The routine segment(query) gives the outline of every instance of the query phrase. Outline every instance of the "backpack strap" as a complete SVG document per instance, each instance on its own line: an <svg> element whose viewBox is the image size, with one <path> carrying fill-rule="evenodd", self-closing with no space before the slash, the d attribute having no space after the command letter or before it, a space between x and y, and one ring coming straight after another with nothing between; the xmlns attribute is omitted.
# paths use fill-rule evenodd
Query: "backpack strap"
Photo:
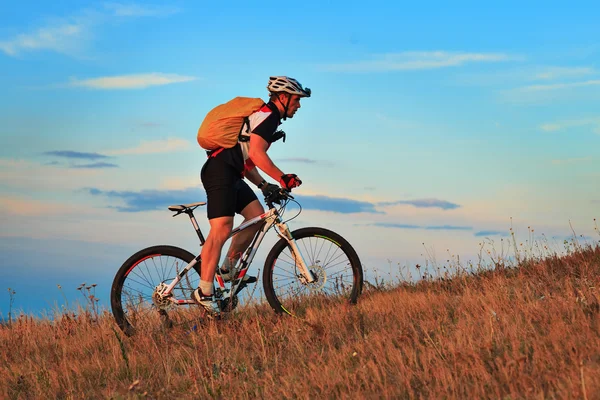
<svg viewBox="0 0 600 400"><path fill-rule="evenodd" d="M244 117L244 121L240 129L238 136L238 141L241 142L248 142L250 139L250 132L249 134L250 127L250 123L248 115L247 117ZM246 129L244 132L244 127L246 127Z"/></svg>
<svg viewBox="0 0 600 400"><path fill-rule="evenodd" d="M208 159L209 158L213 158L217 156L218 154L224 150L226 150L222 147L214 150L208 150L206 151Z"/></svg>

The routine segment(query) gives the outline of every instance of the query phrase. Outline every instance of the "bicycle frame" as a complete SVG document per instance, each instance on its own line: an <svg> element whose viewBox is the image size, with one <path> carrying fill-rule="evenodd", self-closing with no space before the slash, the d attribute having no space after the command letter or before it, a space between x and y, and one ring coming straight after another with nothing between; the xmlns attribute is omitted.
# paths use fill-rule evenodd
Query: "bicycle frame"
<svg viewBox="0 0 600 400"><path fill-rule="evenodd" d="M276 226L278 236L287 241L301 274L300 278L305 283L310 283L314 282L316 278L307 266L286 223L281 220L280 215L276 208L270 208L268 211L248 221L243 223L238 227L232 230L229 238L231 238L248 227L263 222L264 224L254 237L250 245L246 250L239 262L239 273L235 281L233 281L230 289L226 289L224 280L218 272L215 276L222 294L229 292L229 297L236 295L244 277L264 237L271 227ZM162 283L156 288L157 294L164 298L168 297L174 304L193 304L195 301L188 299L176 299L170 296L173 289L189 271L192 268L201 261L201 255L199 254L179 272L172 282L168 284ZM200 246L203 246L205 241L197 222L193 214L193 209L184 211L189 217L193 226L197 233L200 240Z"/></svg>

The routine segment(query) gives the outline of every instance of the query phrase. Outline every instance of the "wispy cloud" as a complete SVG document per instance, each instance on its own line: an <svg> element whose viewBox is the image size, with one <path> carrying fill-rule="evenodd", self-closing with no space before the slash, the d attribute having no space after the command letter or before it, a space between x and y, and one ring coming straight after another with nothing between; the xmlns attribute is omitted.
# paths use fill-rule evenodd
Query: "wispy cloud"
<svg viewBox="0 0 600 400"><path fill-rule="evenodd" d="M573 82L565 83L559 83L540 85L531 85L516 89L517 90L523 92L531 92L550 91L566 89L575 88L585 87L596 86L600 85L600 80L588 80L586 81Z"/></svg>
<svg viewBox="0 0 600 400"><path fill-rule="evenodd" d="M503 236L505 237L510 235L508 233L504 231L487 230L485 231L479 231L475 233L474 232L474 236L479 237L498 236Z"/></svg>
<svg viewBox="0 0 600 400"><path fill-rule="evenodd" d="M133 3L127 4L110 2L104 4L103 8L85 9L63 18L53 18L48 23L29 32L21 33L11 38L5 39L0 39L0 51L10 56L17 56L24 52L43 51L51 51L72 56L79 56L95 36L99 27L113 22L142 17L165 17L176 13L180 10L174 7L141 5Z"/></svg>
<svg viewBox="0 0 600 400"><path fill-rule="evenodd" d="M124 212L136 212L163 209L169 205L205 201L206 197L204 190L200 188L188 188L176 190L153 190L131 191L108 191L90 187L87 191L94 196L99 196L122 200L126 205L114 207L118 210ZM324 211L344 214L359 213L383 214L376 210L374 204L345 198L334 198L323 196L312 196L296 195L295 197L304 209Z"/></svg>
<svg viewBox="0 0 600 400"><path fill-rule="evenodd" d="M445 225L435 226L423 226L408 224L395 223L378 222L370 225L372 226L383 227L387 228L408 229L414 229L437 230L453 230L451 231L460 230L472 230L472 227L462 226Z"/></svg>
<svg viewBox="0 0 600 400"><path fill-rule="evenodd" d="M164 210L169 206L175 204L184 204L207 200L203 190L199 188L191 188L180 190L145 190L137 192L133 191L106 191L95 188L90 188L86 190L92 195L105 197L122 201L125 205L111 207L123 212L136 212L158 210Z"/></svg>
<svg viewBox="0 0 600 400"><path fill-rule="evenodd" d="M42 154L47 155L53 156L70 159L83 159L92 160L109 158L108 156L98 153L80 152L68 150L60 150L56 151L47 151Z"/></svg>
<svg viewBox="0 0 600 400"><path fill-rule="evenodd" d="M382 212L376 210L373 203L344 198L334 198L320 195L310 196L298 195L297 198L303 209L308 209L333 212L345 214L354 213L375 213L382 214Z"/></svg>
<svg viewBox="0 0 600 400"><path fill-rule="evenodd" d="M118 165L110 163L100 162L96 162L98 163L84 164L75 164L70 166L70 168L75 168L94 169L112 168L116 168L119 166Z"/></svg>
<svg viewBox="0 0 600 400"><path fill-rule="evenodd" d="M425 229L430 230L470 230L474 229L472 227L460 226L444 225L440 225L442 226L429 226L425 227Z"/></svg>
<svg viewBox="0 0 600 400"><path fill-rule="evenodd" d="M10 56L16 56L22 52L41 50L53 51L59 53L70 54L75 52L81 48L81 41L87 39L89 35L87 26L81 22L64 22L53 26L49 26L37 29L33 32L29 33L20 34L11 39L0 41L0 49L6 54Z"/></svg>
<svg viewBox="0 0 600 400"><path fill-rule="evenodd" d="M388 228L409 229L421 229L421 226L409 224L391 223L380 222L378 223L374 223L370 225L373 226L384 227Z"/></svg>
<svg viewBox="0 0 600 400"><path fill-rule="evenodd" d="M97 153L81 152L66 150L61 150L57 151L48 151L41 154L46 155L63 158L71 161L76 160L97 160L110 158L109 156ZM113 168L117 168L118 165L101 161L87 164L62 163L57 161L50 162L45 165L63 166L68 168L81 169L94 169Z"/></svg>
<svg viewBox="0 0 600 400"><path fill-rule="evenodd" d="M444 210L448 210L455 209L460 207L460 205L446 201L431 198L433 199L424 199L406 200L402 200L390 202L381 202L376 204L379 206L390 206L403 204L406 205L411 205L418 208L439 208Z"/></svg>
<svg viewBox="0 0 600 400"><path fill-rule="evenodd" d="M305 158L286 158L284 159L280 159L280 161L298 162L300 163L313 164L318 162L317 160Z"/></svg>
<svg viewBox="0 0 600 400"><path fill-rule="evenodd" d="M307 164L317 164L330 167L334 164L328 161L320 160L305 158L295 158L291 157L293 158L285 158L279 159L279 161L284 162L300 163Z"/></svg>
<svg viewBox="0 0 600 400"><path fill-rule="evenodd" d="M460 66L471 63L494 62L505 62L515 58L503 53L478 53L460 52L432 51L430 52L406 52L376 55L369 60L338 64L333 64L322 66L322 70L337 72L380 72L397 71L420 70L434 69Z"/></svg>
<svg viewBox="0 0 600 400"><path fill-rule="evenodd" d="M179 8L166 6L147 5L131 4L125 4L112 2L104 3L104 7L111 12L114 16L121 17L160 17L175 14L181 11Z"/></svg>
<svg viewBox="0 0 600 400"><path fill-rule="evenodd" d="M575 127L590 126L594 129L594 132L600 134L600 117L593 118L588 118L569 120L543 124L539 128L544 131L549 132L557 131Z"/></svg>
<svg viewBox="0 0 600 400"><path fill-rule="evenodd" d="M174 74L152 73L146 74L138 74L100 77L81 80L74 78L65 86L74 87L79 87L102 90L129 89L141 89L153 86L158 86L192 81L198 78L191 76L185 76Z"/></svg>
<svg viewBox="0 0 600 400"><path fill-rule="evenodd" d="M589 75L596 73L595 69L591 67L545 67L541 69L534 74L533 79L538 80L554 80L558 79L567 78L579 77Z"/></svg>
<svg viewBox="0 0 600 400"><path fill-rule="evenodd" d="M42 153L43 155L57 157L69 160L90 160L90 161L111 159L116 156L127 155L138 155L175 152L189 150L192 146L190 142L186 140L178 138L169 138L162 140L142 141L138 146L127 148L104 151L103 154L95 152L81 152L69 150L63 150L49 151ZM97 162L88 164L70 164L65 166L71 168L114 168L119 166L115 164L106 162ZM46 163L46 165L65 165L53 160L53 163Z"/></svg>
<svg viewBox="0 0 600 400"><path fill-rule="evenodd" d="M186 140L178 138L169 138L164 140L142 141L138 146L130 148L107 151L104 153L111 155L133 155L148 154L172 152L183 151L191 148L191 143Z"/></svg>

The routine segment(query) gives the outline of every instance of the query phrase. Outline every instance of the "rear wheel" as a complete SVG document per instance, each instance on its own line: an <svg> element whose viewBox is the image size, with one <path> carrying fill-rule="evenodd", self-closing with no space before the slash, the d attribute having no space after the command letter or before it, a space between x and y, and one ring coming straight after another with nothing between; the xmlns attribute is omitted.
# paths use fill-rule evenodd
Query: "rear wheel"
<svg viewBox="0 0 600 400"><path fill-rule="evenodd" d="M181 325L192 328L203 314L197 306L184 304L178 305L167 299L162 299L157 293L156 288L161 284L169 284L186 265L194 259L194 255L183 249L172 246L154 246L142 250L134 254L121 266L114 279L111 291L111 305L113 314L117 323L125 334L130 335L144 327ZM199 281L199 263L178 282L171 293L174 298L180 300L189 300L194 289L198 287Z"/></svg>
<svg viewBox="0 0 600 400"><path fill-rule="evenodd" d="M263 283L265 295L272 308L277 312L283 312L293 315L301 314L312 302L321 302L331 300L342 299L355 304L362 290L363 278L362 267L358 256L350 244L338 234L327 229L311 227L293 231L292 235L303 258L308 268L317 279L311 283L303 282L303 278L287 241L283 239L277 242L267 257L263 274Z"/></svg>

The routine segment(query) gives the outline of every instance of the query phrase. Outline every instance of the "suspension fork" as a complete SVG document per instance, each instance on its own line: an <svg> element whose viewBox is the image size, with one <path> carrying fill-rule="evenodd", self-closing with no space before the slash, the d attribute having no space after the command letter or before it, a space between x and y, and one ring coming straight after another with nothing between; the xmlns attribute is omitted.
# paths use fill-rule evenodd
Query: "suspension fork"
<svg viewBox="0 0 600 400"><path fill-rule="evenodd" d="M302 254L299 249L287 225L283 222L278 221L276 224L278 236L287 241L289 247L291 248L295 263L299 267L302 277L306 281L302 283L310 283L315 282L316 278L313 273L309 269L306 263L303 258Z"/></svg>

